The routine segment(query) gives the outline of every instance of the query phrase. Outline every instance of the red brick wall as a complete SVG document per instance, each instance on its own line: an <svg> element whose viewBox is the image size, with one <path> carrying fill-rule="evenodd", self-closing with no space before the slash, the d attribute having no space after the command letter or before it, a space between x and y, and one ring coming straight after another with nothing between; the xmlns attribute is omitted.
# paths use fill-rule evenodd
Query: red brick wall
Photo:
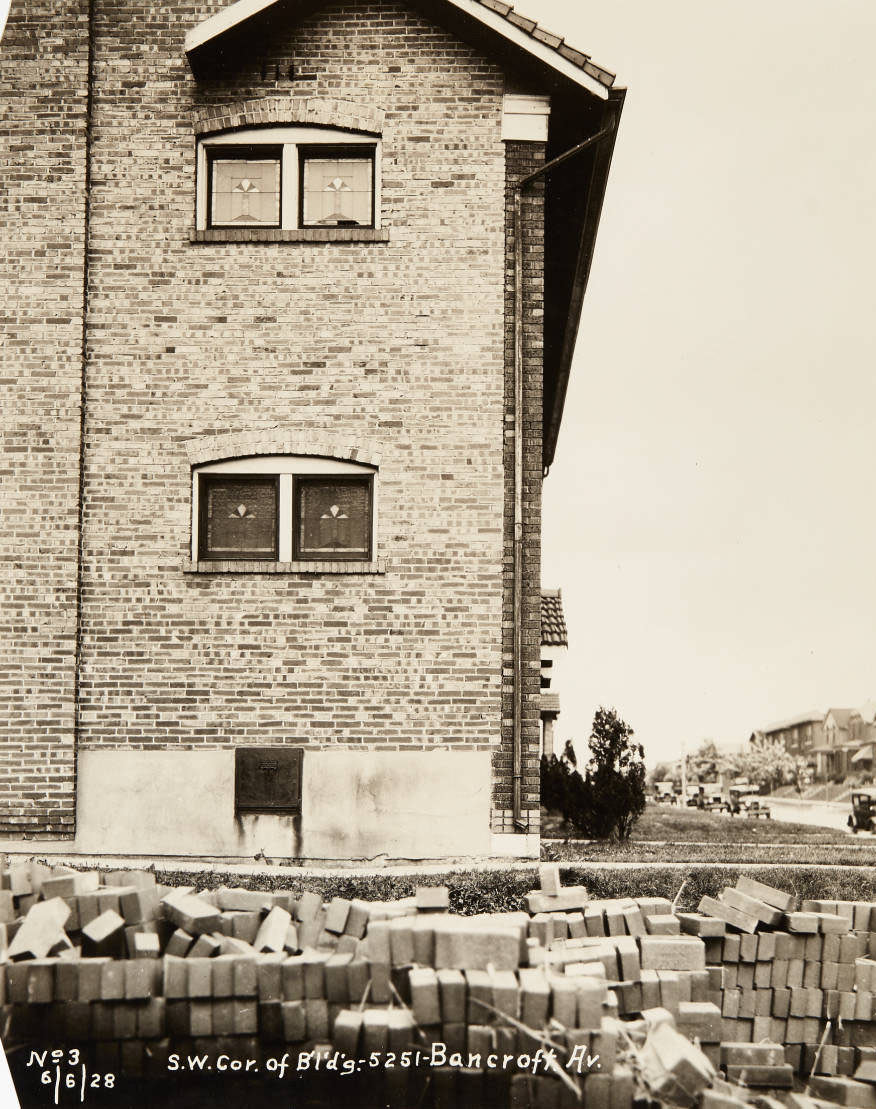
<svg viewBox="0 0 876 1109"><path fill-rule="evenodd" d="M6 167L0 197L3 249L0 253L0 376L2 433L0 543L0 694L3 704L0 746L0 834L69 833L74 820L74 705L82 298L88 21L85 1L30 0L13 4L2 41L0 137Z"/></svg>
<svg viewBox="0 0 876 1109"><path fill-rule="evenodd" d="M504 77L497 66L399 4L327 6L295 28L274 23L269 48L244 57L236 75L194 80L182 52L185 32L224 4L158 6L126 0L96 0L81 612L80 745L152 748L284 743L408 749L461 745L496 751L495 830L509 830L509 477L509 308L506 182L544 157L540 144L503 144L499 135ZM41 778L53 767L58 785L18 804L7 824L54 830L72 820L79 361L87 23L84 11L44 14L66 60L47 83L41 62L46 32L26 27L15 5L3 51L18 50L14 81L30 89L13 113L23 131L31 104L47 109L35 132L41 151L54 160L52 197L31 181L38 157L20 152L28 200L12 195L14 233L23 245L6 264L27 269L27 285L7 326L19 344L12 362L21 414L11 433L29 467L12 544L22 568L4 593L13 641L26 647L11 693L13 758L0 766L0 799L20 797L21 767ZM382 209L389 243L193 243L195 113L213 105L288 95L338 98L385 110ZM246 432L271 424L297 438L332 436L381 457L378 552L389 568L378 575L206 575L182 573L190 542L190 471L184 443L204 435ZM525 804L537 823L542 208L537 188L527 203L526 446ZM277 82L275 66L292 63L309 79Z"/></svg>
<svg viewBox="0 0 876 1109"><path fill-rule="evenodd" d="M92 350L86 483L86 535L81 742L86 745L271 743L488 746L497 739L499 718L501 581L503 224L504 150L499 131L503 78L498 69L400 5L327 7L294 29L275 24L267 68L291 60L314 79L279 89L383 108L383 215L392 237L388 244L192 244L194 139L188 113L218 103L278 94L277 81L262 81L262 58L254 56L233 79L193 81L181 52L183 32L212 10L178 4L172 20L162 8L101 3L96 55L101 84L95 103ZM180 574L189 539L189 474L182 441L214 432L243 431L270 423L286 427L298 438L328 434L381 455L378 551L390 568L380 576L201 576ZM150 43L142 62L132 43Z"/></svg>

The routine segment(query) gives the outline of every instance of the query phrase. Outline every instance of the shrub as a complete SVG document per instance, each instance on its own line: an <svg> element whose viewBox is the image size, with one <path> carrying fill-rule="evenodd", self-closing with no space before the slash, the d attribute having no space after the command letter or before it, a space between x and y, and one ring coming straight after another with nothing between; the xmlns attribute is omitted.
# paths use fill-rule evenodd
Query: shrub
<svg viewBox="0 0 876 1109"><path fill-rule="evenodd" d="M595 714L590 742L590 758L583 776L569 764L575 763L574 752L568 744L565 759L541 757L541 801L547 809L559 812L576 833L586 838L626 840L645 806L645 778L644 753L641 745L631 742L634 732L614 711L601 708Z"/></svg>

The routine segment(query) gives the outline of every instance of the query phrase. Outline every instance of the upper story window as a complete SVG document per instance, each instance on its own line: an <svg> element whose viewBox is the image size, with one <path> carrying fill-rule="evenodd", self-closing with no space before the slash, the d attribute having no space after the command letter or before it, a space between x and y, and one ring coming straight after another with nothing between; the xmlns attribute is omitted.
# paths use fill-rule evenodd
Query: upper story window
<svg viewBox="0 0 876 1109"><path fill-rule="evenodd" d="M379 227L380 142L373 135L314 127L269 127L243 129L203 137L198 141L196 229L204 230L258 229L288 231L312 229L374 229Z"/></svg>

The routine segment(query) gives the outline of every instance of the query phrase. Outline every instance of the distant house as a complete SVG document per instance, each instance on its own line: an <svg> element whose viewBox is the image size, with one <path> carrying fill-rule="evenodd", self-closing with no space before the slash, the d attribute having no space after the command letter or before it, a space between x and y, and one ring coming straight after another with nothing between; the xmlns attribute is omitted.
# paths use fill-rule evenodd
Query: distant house
<svg viewBox="0 0 876 1109"><path fill-rule="evenodd" d="M789 753L804 758L815 763L815 751L824 744L823 726L824 722L824 715L822 711L813 710L770 725L751 734L751 740L761 737L781 742Z"/></svg>
<svg viewBox="0 0 876 1109"><path fill-rule="evenodd" d="M558 693L550 690L555 663L568 649L567 629L562 604L561 590L542 590L541 597L541 696L540 707L541 729L541 752L547 755L559 753L555 750L555 725L560 712L560 701Z"/></svg>
<svg viewBox="0 0 876 1109"><path fill-rule="evenodd" d="M854 710L849 717L848 725L849 767L850 771L868 773L873 771L874 749L876 745L876 701L868 701L858 709Z"/></svg>
<svg viewBox="0 0 876 1109"><path fill-rule="evenodd" d="M824 747L819 752L820 756L817 771L818 775L830 778L844 777L850 768L850 759L856 746L849 740L849 722L854 710L847 708L829 708L824 718Z"/></svg>

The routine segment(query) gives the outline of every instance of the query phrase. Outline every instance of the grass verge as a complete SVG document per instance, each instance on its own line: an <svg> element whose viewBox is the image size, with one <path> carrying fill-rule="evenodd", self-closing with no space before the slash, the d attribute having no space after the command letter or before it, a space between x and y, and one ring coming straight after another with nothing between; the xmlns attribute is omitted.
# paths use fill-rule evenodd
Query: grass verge
<svg viewBox="0 0 876 1109"><path fill-rule="evenodd" d="M684 883L679 909L695 909L703 895L715 896L725 885L733 885L741 873L804 898L811 898L876 901L876 871L869 868L842 869L823 867L758 865L717 866L712 864L671 866L665 865L620 866L580 863L562 867L563 885L585 884L592 898L662 896L674 899ZM422 877L413 872L409 876L387 875L279 876L246 877L209 870L196 874L157 869L158 880L171 885L192 885L200 889L214 888L225 883L260 889L287 888L298 894L305 889L320 893L323 898L339 897L384 900L412 895L417 885L448 885L452 911L464 914L523 909L525 894L537 886L537 867L511 870L459 870Z"/></svg>
<svg viewBox="0 0 876 1109"><path fill-rule="evenodd" d="M852 840L848 833L818 826L704 812L695 809L649 803L634 827L630 842L639 843L656 841L677 843L703 841L716 844L730 845L738 843L781 844L849 844ZM561 815L542 809L542 837L574 835L572 830L564 826Z"/></svg>

